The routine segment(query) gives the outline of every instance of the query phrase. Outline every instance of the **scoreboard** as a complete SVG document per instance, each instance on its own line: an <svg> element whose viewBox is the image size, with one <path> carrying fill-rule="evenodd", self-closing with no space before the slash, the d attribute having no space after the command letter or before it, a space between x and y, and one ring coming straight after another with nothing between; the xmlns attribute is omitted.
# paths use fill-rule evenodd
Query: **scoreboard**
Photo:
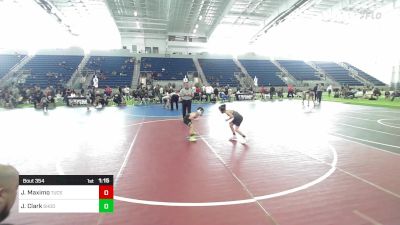
<svg viewBox="0 0 400 225"><path fill-rule="evenodd" d="M113 175L19 175L19 188L18 192L19 200L19 212L22 213L113 213L114 209L114 200Z"/></svg>

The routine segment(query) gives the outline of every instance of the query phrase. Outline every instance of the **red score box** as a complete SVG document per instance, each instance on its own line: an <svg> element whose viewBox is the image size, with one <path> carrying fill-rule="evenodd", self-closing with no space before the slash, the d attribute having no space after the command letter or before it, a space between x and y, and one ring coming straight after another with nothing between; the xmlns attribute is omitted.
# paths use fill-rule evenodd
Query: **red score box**
<svg viewBox="0 0 400 225"><path fill-rule="evenodd" d="M100 185L99 188L99 199L113 199L114 195L113 190L113 185Z"/></svg>

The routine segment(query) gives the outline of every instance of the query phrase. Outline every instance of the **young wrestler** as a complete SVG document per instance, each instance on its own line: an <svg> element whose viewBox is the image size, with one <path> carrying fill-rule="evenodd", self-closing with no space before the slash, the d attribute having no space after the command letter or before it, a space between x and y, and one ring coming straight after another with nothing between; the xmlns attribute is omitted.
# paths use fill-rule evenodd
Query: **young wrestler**
<svg viewBox="0 0 400 225"><path fill-rule="evenodd" d="M310 104L309 105L310 102L310 98L312 100L314 107L315 105L315 92L311 89L309 89L308 98L308 107Z"/></svg>
<svg viewBox="0 0 400 225"><path fill-rule="evenodd" d="M48 105L49 101L47 97L44 95L43 96L41 99L41 102L40 102L43 108L43 110L46 114L48 110Z"/></svg>
<svg viewBox="0 0 400 225"><path fill-rule="evenodd" d="M224 104L220 106L219 109L221 113L224 113L229 116L229 118L225 120L227 121L231 120L233 117L233 119L229 124L233 134L233 137L229 140L237 140L236 135L236 133L239 133L243 138L245 143L246 139L246 137L239 129L239 128L243 120L243 116L241 115L237 112L233 110L226 110L226 105ZM234 125L235 127L235 128L233 127Z"/></svg>
<svg viewBox="0 0 400 225"><path fill-rule="evenodd" d="M302 92L302 103L304 106L304 101L307 100L308 100L308 105L309 107L310 99L312 100L314 105L315 105L315 94L313 90L311 89L309 89Z"/></svg>
<svg viewBox="0 0 400 225"><path fill-rule="evenodd" d="M189 138L192 138L189 140L194 140L196 134L194 130L194 127L192 123L192 120L197 118L203 114L204 110L202 107L198 107L196 111L186 115L185 116L183 120L183 121L189 128Z"/></svg>

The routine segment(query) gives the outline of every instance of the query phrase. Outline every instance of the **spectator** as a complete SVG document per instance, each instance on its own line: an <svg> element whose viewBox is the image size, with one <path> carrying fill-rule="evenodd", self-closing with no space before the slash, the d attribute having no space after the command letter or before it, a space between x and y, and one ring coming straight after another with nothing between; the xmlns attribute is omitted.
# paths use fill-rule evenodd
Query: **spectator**
<svg viewBox="0 0 400 225"><path fill-rule="evenodd" d="M288 85L288 93L287 98L290 98L288 97L293 98L294 98L294 90L292 85L290 85L292 84Z"/></svg>
<svg viewBox="0 0 400 225"><path fill-rule="evenodd" d="M217 87L215 87L214 90L214 97L215 95L218 101L219 95L219 91Z"/></svg>
<svg viewBox="0 0 400 225"><path fill-rule="evenodd" d="M390 93L387 89L384 94L385 94L385 100L389 99L390 97Z"/></svg>
<svg viewBox="0 0 400 225"><path fill-rule="evenodd" d="M125 86L125 88L123 90L124 95L125 99L130 99L130 88L127 86Z"/></svg>
<svg viewBox="0 0 400 225"><path fill-rule="evenodd" d="M140 104L147 104L146 99L147 94L146 87L143 86L143 88L138 89L138 93L137 91L138 96L140 99Z"/></svg>
<svg viewBox="0 0 400 225"><path fill-rule="evenodd" d="M12 166L0 165L0 222L1 222L7 218L14 203L16 198L17 190L19 181L18 177L19 175L17 170L13 167Z"/></svg>
<svg viewBox="0 0 400 225"><path fill-rule="evenodd" d="M106 96L110 97L112 93L112 89L108 86L106 86L106 88L104 92L106 95Z"/></svg>
<svg viewBox="0 0 400 225"><path fill-rule="evenodd" d="M363 94L363 97L366 95L367 89L365 86L362 90Z"/></svg>
<svg viewBox="0 0 400 225"><path fill-rule="evenodd" d="M113 102L119 106L123 105L124 102L123 101L122 95L120 94L115 94L113 98Z"/></svg>
<svg viewBox="0 0 400 225"><path fill-rule="evenodd" d="M323 84L321 83L322 84L317 84L317 87L316 98L319 104L321 103L322 97L323 88Z"/></svg>
<svg viewBox="0 0 400 225"><path fill-rule="evenodd" d="M201 100L201 88L200 87L196 87L195 92L195 93L194 97L195 95L194 99L197 100Z"/></svg>
<svg viewBox="0 0 400 225"><path fill-rule="evenodd" d="M93 87L97 89L98 87L98 83L99 79L98 79L97 75L94 75L93 82Z"/></svg>
<svg viewBox="0 0 400 225"><path fill-rule="evenodd" d="M332 85L329 85L327 88L328 94L329 99L331 96L332 89ZM362 94L365 95L365 93Z"/></svg>
<svg viewBox="0 0 400 225"><path fill-rule="evenodd" d="M175 102L176 107L176 110L178 110L179 95L178 91L171 91L170 96L170 109L173 110L174 108L173 106Z"/></svg>
<svg viewBox="0 0 400 225"><path fill-rule="evenodd" d="M201 94L200 100L202 103L203 99L206 103L207 100L207 96L205 91L202 91Z"/></svg>
<svg viewBox="0 0 400 225"><path fill-rule="evenodd" d="M400 97L400 91L395 91L392 93L392 97L391 101L395 101L393 100L397 97Z"/></svg>
<svg viewBox="0 0 400 225"><path fill-rule="evenodd" d="M379 98L380 95L381 97L381 92L379 88L375 87L377 88L374 88L373 93L373 97L377 98L375 99L378 100Z"/></svg>
<svg viewBox="0 0 400 225"><path fill-rule="evenodd" d="M313 89L314 95L316 98L317 95L317 91L319 84L315 84L314 88Z"/></svg>
<svg viewBox="0 0 400 225"><path fill-rule="evenodd" d="M282 87L278 90L277 94L278 98L283 98L283 87Z"/></svg>
<svg viewBox="0 0 400 225"><path fill-rule="evenodd" d="M70 97L74 98L75 96L76 98L76 94L75 90L72 90L72 92L70 92Z"/></svg>
<svg viewBox="0 0 400 225"><path fill-rule="evenodd" d="M271 86L270 91L270 99L273 99L273 97L275 94L275 87L273 86Z"/></svg>
<svg viewBox="0 0 400 225"><path fill-rule="evenodd" d="M80 88L83 88L86 82L86 76L84 76L82 75L80 79Z"/></svg>
<svg viewBox="0 0 400 225"><path fill-rule="evenodd" d="M211 85L208 85L206 88L206 92L207 100L210 101L211 99L211 95L213 91L213 89Z"/></svg>

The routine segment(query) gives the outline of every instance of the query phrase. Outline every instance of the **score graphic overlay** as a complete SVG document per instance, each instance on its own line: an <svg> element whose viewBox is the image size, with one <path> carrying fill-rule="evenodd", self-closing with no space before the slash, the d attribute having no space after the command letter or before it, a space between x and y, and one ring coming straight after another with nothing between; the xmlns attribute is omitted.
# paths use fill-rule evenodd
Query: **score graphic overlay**
<svg viewBox="0 0 400 225"><path fill-rule="evenodd" d="M22 213L113 213L114 209L113 175L19 175L19 212Z"/></svg>

